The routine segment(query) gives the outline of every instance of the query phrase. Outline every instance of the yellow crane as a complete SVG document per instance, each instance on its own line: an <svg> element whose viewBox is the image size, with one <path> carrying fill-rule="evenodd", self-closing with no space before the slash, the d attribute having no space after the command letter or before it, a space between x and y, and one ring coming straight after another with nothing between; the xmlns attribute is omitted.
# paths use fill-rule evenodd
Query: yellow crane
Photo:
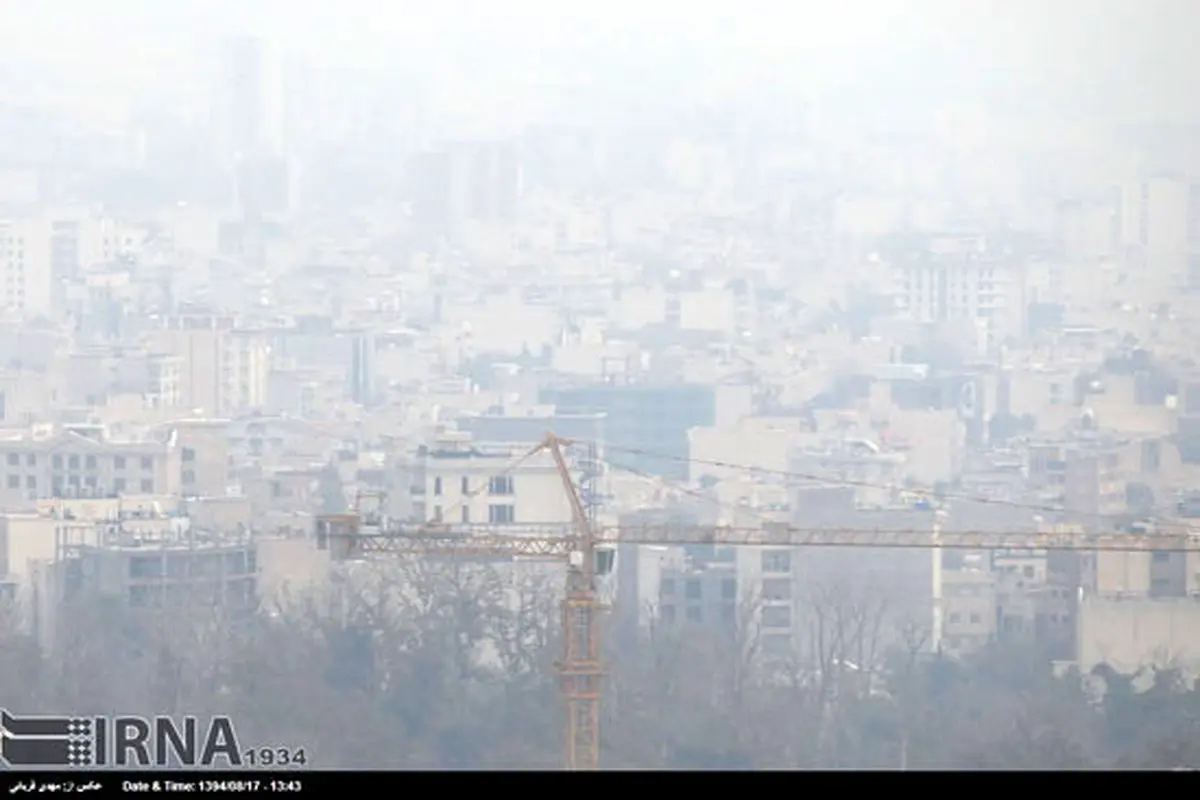
<svg viewBox="0 0 1200 800"><path fill-rule="evenodd" d="M392 523L356 502L353 512L319 516L317 523L317 545L339 560L408 555L492 559L499 558L555 560L566 563L566 592L562 608L563 657L557 664L566 706L565 767L569 770L599 769L599 709L603 672L597 616L603 610L596 579L612 570L616 545L670 545L703 544L735 546L841 547L1057 550L1126 552L1141 551L1200 552L1200 536L1193 532L1123 533L941 531L937 525L928 530L883 530L807 529L785 524L767 523L760 527L665 525L605 527L591 525L570 472L563 450L575 442L550 434L519 461L548 450L566 491L574 521L569 531L558 526L410 524Z"/></svg>

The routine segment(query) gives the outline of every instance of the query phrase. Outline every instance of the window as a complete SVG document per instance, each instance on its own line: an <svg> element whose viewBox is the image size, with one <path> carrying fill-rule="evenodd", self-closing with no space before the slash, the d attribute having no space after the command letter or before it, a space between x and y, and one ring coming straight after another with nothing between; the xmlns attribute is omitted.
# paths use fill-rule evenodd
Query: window
<svg viewBox="0 0 1200 800"><path fill-rule="evenodd" d="M660 587L660 592L663 597L674 597L676 590L675 581L672 579L662 579Z"/></svg>
<svg viewBox="0 0 1200 800"><path fill-rule="evenodd" d="M514 492L514 486L512 476L494 476L489 479L488 493L494 495L512 495Z"/></svg>
<svg viewBox="0 0 1200 800"><path fill-rule="evenodd" d="M979 624L981 621L981 615L977 613L970 614L970 622L973 624Z"/></svg>
<svg viewBox="0 0 1200 800"><path fill-rule="evenodd" d="M185 484L191 484L195 482L195 474L193 470L189 469L182 472L182 482Z"/></svg>
<svg viewBox="0 0 1200 800"><path fill-rule="evenodd" d="M153 458L148 456L143 456L140 461L142 470L149 470L153 469Z"/></svg>
<svg viewBox="0 0 1200 800"><path fill-rule="evenodd" d="M1028 578L1033 578L1035 574L1035 568L1032 566L1025 566L1023 570L1024 576Z"/></svg>
<svg viewBox="0 0 1200 800"><path fill-rule="evenodd" d="M54 455L52 458L52 464L53 468L58 469L62 469L63 465L63 461L62 456L58 455Z"/></svg>
<svg viewBox="0 0 1200 800"><path fill-rule="evenodd" d="M725 604L721 606L721 619L723 623L732 625L732 624L736 623L736 606L732 604Z"/></svg>
<svg viewBox="0 0 1200 800"><path fill-rule="evenodd" d="M19 466L19 455L15 453L12 453L7 456L7 463L11 466Z"/></svg>
<svg viewBox="0 0 1200 800"><path fill-rule="evenodd" d="M78 456L69 456L68 461L68 468L72 470L77 470L80 464L80 460Z"/></svg>
<svg viewBox="0 0 1200 800"><path fill-rule="evenodd" d="M37 464L37 456L32 454L28 454L26 458L26 465L30 467L35 467Z"/></svg>
<svg viewBox="0 0 1200 800"><path fill-rule="evenodd" d="M489 505L489 523L510 523L515 522L515 507L512 505Z"/></svg>
<svg viewBox="0 0 1200 800"><path fill-rule="evenodd" d="M700 623L702 620L702 609L698 606L691 606L686 609L686 617L688 622L695 623Z"/></svg>
<svg viewBox="0 0 1200 800"><path fill-rule="evenodd" d="M126 458L123 456L115 456L114 459L114 469L121 470L126 468ZM56 463L59 457L55 457ZM59 466L57 462L55 466Z"/></svg>
<svg viewBox="0 0 1200 800"><path fill-rule="evenodd" d="M668 605L664 605L661 609L661 617L666 622L674 622L676 615L676 610L674 606Z"/></svg>
<svg viewBox="0 0 1200 800"><path fill-rule="evenodd" d="M690 579L686 581L685 588L685 595L688 600L698 600L702 598L702 587L701 582L697 579Z"/></svg>
<svg viewBox="0 0 1200 800"><path fill-rule="evenodd" d="M1166 551L1154 551L1152 557L1154 562L1159 563L1168 563L1171 559L1171 553Z"/></svg>
<svg viewBox="0 0 1200 800"><path fill-rule="evenodd" d="M791 579L772 578L763 580L763 599L770 601L786 601L791 599Z"/></svg>
<svg viewBox="0 0 1200 800"><path fill-rule="evenodd" d="M96 456L88 455L85 460L86 469L91 470L95 470L97 467L97 461Z"/></svg>
<svg viewBox="0 0 1200 800"><path fill-rule="evenodd" d="M140 483L140 489L142 493L148 494L153 493L154 489L154 481L150 479L143 479Z"/></svg>
<svg viewBox="0 0 1200 800"><path fill-rule="evenodd" d="M16 489L20 487L20 476L16 475L8 475L7 482L8 488L12 489Z"/></svg>
<svg viewBox="0 0 1200 800"><path fill-rule="evenodd" d="M470 493L469 479L465 476L461 478L460 485L460 489L461 493L465 495Z"/></svg>
<svg viewBox="0 0 1200 800"><path fill-rule="evenodd" d="M113 484L115 492L120 493L126 491L126 480L122 478L115 479Z"/></svg>
<svg viewBox="0 0 1200 800"><path fill-rule="evenodd" d="M465 524L470 522L470 508L464 505L461 509L461 522Z"/></svg>
<svg viewBox="0 0 1200 800"><path fill-rule="evenodd" d="M948 621L953 624L961 623L961 613L950 613Z"/></svg>
<svg viewBox="0 0 1200 800"><path fill-rule="evenodd" d="M194 448L184 447L181 453L181 458L183 462L191 462L195 460L196 454Z"/></svg>
<svg viewBox="0 0 1200 800"><path fill-rule="evenodd" d="M35 489L37 486L37 480L35 476L26 476L26 488L31 489Z"/></svg>
<svg viewBox="0 0 1200 800"><path fill-rule="evenodd" d="M775 551L762 552L762 571L765 573L790 573L791 569L791 555L790 551L780 550Z"/></svg>
<svg viewBox="0 0 1200 800"><path fill-rule="evenodd" d="M762 622L764 627L769 628L791 628L791 610L790 606L767 606L762 609Z"/></svg>
<svg viewBox="0 0 1200 800"><path fill-rule="evenodd" d="M734 600L737 596L737 584L736 579L723 579L721 586L721 597L725 600Z"/></svg>
<svg viewBox="0 0 1200 800"><path fill-rule="evenodd" d="M433 494L436 496L441 496L443 493L443 485L441 477L435 477L434 481L434 485Z"/></svg>
<svg viewBox="0 0 1200 800"><path fill-rule="evenodd" d="M442 506L438 505L433 508L433 522L441 522L443 519L443 510Z"/></svg>

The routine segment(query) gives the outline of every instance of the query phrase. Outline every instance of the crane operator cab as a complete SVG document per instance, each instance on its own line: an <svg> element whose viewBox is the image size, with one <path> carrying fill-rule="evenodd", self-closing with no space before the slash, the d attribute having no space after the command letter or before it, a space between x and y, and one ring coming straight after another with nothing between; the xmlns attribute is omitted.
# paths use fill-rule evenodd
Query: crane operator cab
<svg viewBox="0 0 1200 800"><path fill-rule="evenodd" d="M604 577L612 574L615 564L616 552L614 548L610 547L603 547L595 549L595 574L599 577Z"/></svg>
<svg viewBox="0 0 1200 800"><path fill-rule="evenodd" d="M593 550L594 560L594 576L599 577L605 577L612 573L615 562L615 550L611 547L598 547ZM568 557L568 564L575 569L582 569L584 562L584 552L577 550L570 553Z"/></svg>

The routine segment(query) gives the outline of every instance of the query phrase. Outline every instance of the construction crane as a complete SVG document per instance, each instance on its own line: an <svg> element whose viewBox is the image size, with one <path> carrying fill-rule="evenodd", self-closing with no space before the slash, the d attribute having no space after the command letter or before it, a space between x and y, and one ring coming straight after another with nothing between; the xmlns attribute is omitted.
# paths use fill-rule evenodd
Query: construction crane
<svg viewBox="0 0 1200 800"><path fill-rule="evenodd" d="M603 673L598 620L603 608L596 579L612 571L617 545L699 545L746 546L989 549L1132 552L1200 552L1200 533L1186 530L1149 533L1088 533L1069 531L1026 532L942 531L937 522L928 530L805 529L785 524L765 523L762 527L663 525L604 527L590 523L563 451L576 442L549 434L518 462L542 452L550 453L570 504L572 524L568 531L561 526L486 525L408 524L390 522L377 510L365 510L360 499L351 513L318 516L316 535L318 548L329 550L335 560L356 560L373 557L410 556L559 561L566 563L566 591L562 606L563 657L556 664L567 709L564 764L567 770L599 769L599 713Z"/></svg>

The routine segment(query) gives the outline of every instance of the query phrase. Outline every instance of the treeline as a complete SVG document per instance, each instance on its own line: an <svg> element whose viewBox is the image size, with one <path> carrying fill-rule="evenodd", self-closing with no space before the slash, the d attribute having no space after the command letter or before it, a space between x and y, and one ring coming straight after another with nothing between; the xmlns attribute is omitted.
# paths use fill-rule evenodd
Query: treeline
<svg viewBox="0 0 1200 800"><path fill-rule="evenodd" d="M321 596L291 597L288 603L249 615L233 614L212 603L172 609L134 609L98 598L61 609L52 653L22 635L10 614L0 652L0 706L22 713L231 715L244 743L304 747L311 767L556 769L561 765L563 722L553 665L560 652L554 578L514 580L500 572L393 563ZM1103 668L1090 675L1055 676L1043 654L1018 647L995 648L964 661L933 658L894 644L873 658L877 666L857 663L831 646L815 653L808 666L765 671L759 667L753 636L677 628L653 631L613 646L603 711L603 765L612 768L720 769L821 768L1173 768L1200 765L1200 695L1173 673L1161 672L1141 687ZM822 641L847 643L854 637L825 625Z"/></svg>

